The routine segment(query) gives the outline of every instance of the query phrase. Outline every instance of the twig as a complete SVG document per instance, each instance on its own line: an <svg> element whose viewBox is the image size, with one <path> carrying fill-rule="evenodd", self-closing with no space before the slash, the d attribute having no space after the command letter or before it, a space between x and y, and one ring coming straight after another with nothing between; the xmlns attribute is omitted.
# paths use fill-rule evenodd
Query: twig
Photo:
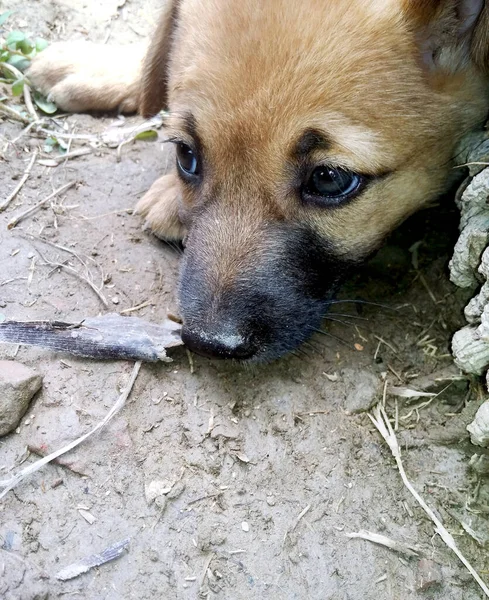
<svg viewBox="0 0 489 600"><path fill-rule="evenodd" d="M78 561L59 571L55 576L58 580L65 581L75 578L95 567L101 566L120 557L127 548L130 542L129 537L108 547L99 554L93 554Z"/></svg>
<svg viewBox="0 0 489 600"><path fill-rule="evenodd" d="M36 250L46 264L55 267L55 269L62 269L76 277L87 284L91 288L101 301L106 308L109 306L108 302L103 294L91 280L78 272L77 270L70 266L63 263L55 262L51 261L43 256L37 247Z"/></svg>
<svg viewBox="0 0 489 600"><path fill-rule="evenodd" d="M2 102L0 102L0 111L12 118L25 124L31 124L31 120L29 118L25 117L19 112L6 105ZM1 63L4 64L6 63Z"/></svg>
<svg viewBox="0 0 489 600"><path fill-rule="evenodd" d="M100 422L88 432L65 446L30 465L26 468L21 470L14 476L7 480L0 481L0 485L4 488L0 495L0 499L27 477L36 472L45 465L74 448L105 426L110 419L118 412L122 409L131 392L140 369L142 363L138 360L134 365L130 380L125 388L113 406L101 422Z"/></svg>
<svg viewBox="0 0 489 600"><path fill-rule="evenodd" d="M435 531L455 554L464 565L483 591L487 598L489 598L489 589L479 575L458 548L452 536L447 530L432 510L414 488L408 479L401 458L401 453L397 438L393 430L384 408L380 404L373 410L373 414L369 413L367 414L388 445L395 460L404 484L435 525Z"/></svg>
<svg viewBox="0 0 489 600"><path fill-rule="evenodd" d="M11 145L16 143L26 134L34 127L38 125L43 122L44 122L45 119L41 119L38 123L34 121L29 123L20 133L17 137L11 140L10 141Z"/></svg>
<svg viewBox="0 0 489 600"><path fill-rule="evenodd" d="M93 152L93 148L89 147L84 147L66 153L59 156L51 157L51 160L53 160L59 164L67 160L78 157L90 154ZM70 138L69 142L73 141Z"/></svg>
<svg viewBox="0 0 489 600"><path fill-rule="evenodd" d="M14 66L6 62L2 62L0 66L1 66L1 68L6 70L10 72L13 76L17 78L17 80L22 80L24 76L23 75L21 71Z"/></svg>
<svg viewBox="0 0 489 600"><path fill-rule="evenodd" d="M13 228L21 221L29 216L35 212L44 205L50 200L56 196L64 192L75 185L76 185L77 181L72 181L60 187L55 190L48 196L39 202L35 205L26 210L15 217L9 222L7 226L9 230Z"/></svg>
<svg viewBox="0 0 489 600"><path fill-rule="evenodd" d="M211 552L207 558L204 564L204 568L200 579L200 589L204 585L208 570L212 561L215 556L215 552Z"/></svg>
<svg viewBox="0 0 489 600"><path fill-rule="evenodd" d="M391 349L394 354L398 355L398 352L394 346L381 337L374 335L375 339L379 340L378 341L386 346L390 349Z"/></svg>
<svg viewBox="0 0 489 600"><path fill-rule="evenodd" d="M23 239L40 241L41 242L55 248L68 253L76 258L86 268L86 264L80 256L75 252L69 248L55 243L51 241L36 235L32 234L28 234L25 236L20 235ZM90 257L86 257L93 262L96 262Z"/></svg>
<svg viewBox="0 0 489 600"><path fill-rule="evenodd" d="M284 543L287 538L288 535L295 530L299 523L302 519L309 511L311 509L311 505L309 504L302 510L296 519L291 529L286 531L284 537Z"/></svg>
<svg viewBox="0 0 489 600"><path fill-rule="evenodd" d="M438 301L433 292L429 286L423 274L419 273L419 277L422 284L425 288L434 304L438 304Z"/></svg>
<svg viewBox="0 0 489 600"><path fill-rule="evenodd" d="M140 304L120 311L119 314L123 315L126 314L137 311L141 309L154 304L154 300L150 299L141 303Z"/></svg>
<svg viewBox="0 0 489 600"><path fill-rule="evenodd" d="M4 211L9 205L19 192L27 180L29 176L38 155L38 148L33 153L30 161L21 179L18 184L15 188L9 195L0 205L0 212Z"/></svg>
<svg viewBox="0 0 489 600"><path fill-rule="evenodd" d="M296 521L291 530L293 532L301 520L307 513L311 509L311 505L307 505L301 512L296 519Z"/></svg>
<svg viewBox="0 0 489 600"><path fill-rule="evenodd" d="M189 364L190 372L190 373L192 376L195 372L193 357L191 351L186 348L186 352Z"/></svg>
<svg viewBox="0 0 489 600"><path fill-rule="evenodd" d="M477 162L468 162L460 165L456 165L456 166L452 168L457 169L464 168L470 166L489 166L489 163L487 162L479 162L475 161Z"/></svg>
<svg viewBox="0 0 489 600"><path fill-rule="evenodd" d="M384 546L394 551L409 557L417 557L420 555L420 551L414 547L408 545L391 539L383 535L370 532L361 529L358 533L346 533L346 536L351 539L362 539L380 545Z"/></svg>
<svg viewBox="0 0 489 600"><path fill-rule="evenodd" d="M36 111L32 99L29 85L26 83L24 83L23 90L24 101L27 109L32 118L35 123L40 121L39 116Z"/></svg>
<svg viewBox="0 0 489 600"><path fill-rule="evenodd" d="M12 74L19 80L23 81L23 94L26 107L31 117L34 122L39 122L40 120L38 115L35 109L33 104L29 86L25 80L23 73L14 66L6 62L2 62L0 66L8 71Z"/></svg>

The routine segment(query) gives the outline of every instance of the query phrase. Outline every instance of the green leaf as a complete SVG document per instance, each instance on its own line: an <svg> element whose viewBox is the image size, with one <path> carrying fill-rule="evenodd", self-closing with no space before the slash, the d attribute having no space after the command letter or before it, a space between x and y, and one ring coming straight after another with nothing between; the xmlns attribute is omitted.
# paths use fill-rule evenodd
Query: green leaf
<svg viewBox="0 0 489 600"><path fill-rule="evenodd" d="M17 49L26 55L30 54L33 51L34 47L32 43L29 39L25 38L24 40L17 43Z"/></svg>
<svg viewBox="0 0 489 600"><path fill-rule="evenodd" d="M37 52L40 52L46 48L49 44L50 43L46 40L42 38L36 38L35 43L35 47Z"/></svg>
<svg viewBox="0 0 489 600"><path fill-rule="evenodd" d="M53 149L57 146L58 142L57 141L54 137L51 136L47 138L46 139L44 143L43 150L45 153L49 153L53 151Z"/></svg>
<svg viewBox="0 0 489 600"><path fill-rule="evenodd" d="M25 82L23 78L19 79L12 84L12 88L11 89L13 96L19 96L23 93L24 85Z"/></svg>
<svg viewBox="0 0 489 600"><path fill-rule="evenodd" d="M17 44L24 41L26 37L24 33L20 31L11 31L7 37L6 42L7 46L13 46L17 47Z"/></svg>
<svg viewBox="0 0 489 600"><path fill-rule="evenodd" d="M49 101L43 96L38 92L34 91L33 96L34 101L39 108L46 114L54 114L57 110L57 106L53 102Z"/></svg>
<svg viewBox="0 0 489 600"><path fill-rule="evenodd" d="M22 72L27 69L27 68L30 64L30 60L28 58L18 55L10 55L10 57L5 61L7 62Z"/></svg>
<svg viewBox="0 0 489 600"><path fill-rule="evenodd" d="M147 141L154 140L158 138L158 134L156 130L151 129L149 130L143 131L137 134L134 139L137 140L143 140Z"/></svg>
<svg viewBox="0 0 489 600"><path fill-rule="evenodd" d="M0 62L6 62L7 60L10 56L10 52L6 50L2 51L0 51Z"/></svg>
<svg viewBox="0 0 489 600"><path fill-rule="evenodd" d="M1 14L0 15L0 26L3 25L10 16L15 11L11 10L7 10L9 11L6 11Z"/></svg>

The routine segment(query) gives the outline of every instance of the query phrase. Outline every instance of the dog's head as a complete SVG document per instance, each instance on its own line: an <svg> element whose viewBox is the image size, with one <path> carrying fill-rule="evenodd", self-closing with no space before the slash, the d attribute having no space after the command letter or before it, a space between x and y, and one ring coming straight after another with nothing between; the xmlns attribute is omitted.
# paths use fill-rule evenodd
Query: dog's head
<svg viewBox="0 0 489 600"><path fill-rule="evenodd" d="M484 121L487 110L488 9L481 0L309 0L294 3L287 0L176 0L169 5L147 57L142 109L147 115L167 106L169 135L176 145L176 168L180 184L180 218L188 231L179 291L186 343L196 351L216 356L255 360L273 359L301 344L318 326L344 274L374 251L393 227L448 187L455 146L462 134Z"/></svg>

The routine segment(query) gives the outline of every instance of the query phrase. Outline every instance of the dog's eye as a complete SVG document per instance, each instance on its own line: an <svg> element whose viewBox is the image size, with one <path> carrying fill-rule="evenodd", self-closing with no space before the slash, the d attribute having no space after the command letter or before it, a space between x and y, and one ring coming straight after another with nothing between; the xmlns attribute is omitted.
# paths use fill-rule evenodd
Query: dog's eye
<svg viewBox="0 0 489 600"><path fill-rule="evenodd" d="M177 163L180 170L185 174L191 176L195 176L200 174L199 162L195 153L190 146L182 142L178 142L176 145L176 149Z"/></svg>
<svg viewBox="0 0 489 600"><path fill-rule="evenodd" d="M359 193L365 180L362 176L348 171L341 168L335 168L327 166L316 167L303 188L303 199L319 202L323 205L335 206Z"/></svg>

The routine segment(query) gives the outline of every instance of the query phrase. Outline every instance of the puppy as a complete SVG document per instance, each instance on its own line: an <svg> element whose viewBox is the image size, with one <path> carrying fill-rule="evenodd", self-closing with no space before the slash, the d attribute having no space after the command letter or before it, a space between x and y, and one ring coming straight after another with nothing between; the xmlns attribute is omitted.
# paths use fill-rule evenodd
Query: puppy
<svg viewBox="0 0 489 600"><path fill-rule="evenodd" d="M179 289L184 341L191 350L209 356L254 361L272 360L296 348L316 330L343 278L377 249L387 234L409 215L446 190L450 184L456 144L465 133L484 124L489 106L489 8L484 0L303 0L175 0L168 2L148 49L110 48L88 44L55 44L37 57L27 75L33 84L65 110L139 110L145 117L167 109L167 135L176 148L174 172L157 181L137 207L156 235L185 242Z"/></svg>

